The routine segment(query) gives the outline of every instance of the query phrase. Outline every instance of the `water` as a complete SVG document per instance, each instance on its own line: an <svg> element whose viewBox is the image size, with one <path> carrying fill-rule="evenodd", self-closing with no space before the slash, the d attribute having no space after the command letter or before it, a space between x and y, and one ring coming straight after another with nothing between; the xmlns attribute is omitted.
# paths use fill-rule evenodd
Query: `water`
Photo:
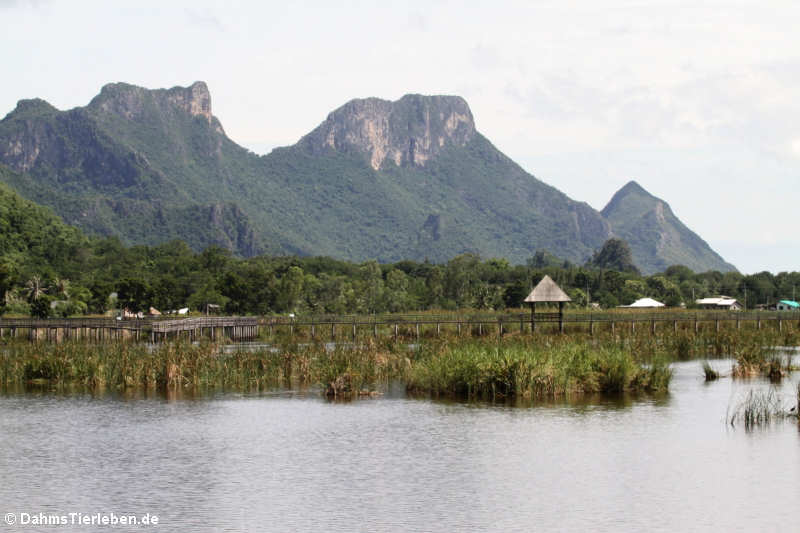
<svg viewBox="0 0 800 533"><path fill-rule="evenodd" d="M793 420L749 432L724 425L726 407L751 388L769 388L763 380L703 382L700 362L677 363L669 395L658 397L587 398L519 406L434 401L406 398L401 387L390 388L382 398L332 404L313 393L211 394L199 397L129 396L22 392L0 395L0 513L72 513L157 514L161 531L798 531L800 527L800 430ZM73 526L43 528L1 525L0 531L86 531L98 528ZM779 387L788 408L795 403L797 372ZM731 362L717 361L716 367L728 371ZM114 531L148 531L143 525Z"/></svg>

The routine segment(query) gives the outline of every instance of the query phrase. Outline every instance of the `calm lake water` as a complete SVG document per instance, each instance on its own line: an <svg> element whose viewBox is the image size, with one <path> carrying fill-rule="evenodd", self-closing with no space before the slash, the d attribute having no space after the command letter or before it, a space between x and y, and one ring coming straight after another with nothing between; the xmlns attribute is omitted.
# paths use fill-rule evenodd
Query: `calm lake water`
<svg viewBox="0 0 800 533"><path fill-rule="evenodd" d="M748 432L724 424L725 410L751 388L769 388L767 381L725 379L705 385L699 362L677 363L669 395L657 397L592 398L518 406L433 401L405 397L401 387L390 388L382 398L332 404L313 393L222 394L178 398L24 392L0 394L0 513L157 514L160 526L118 527L114 531L436 531L800 531L800 430L795 420ZM0 521L0 531L88 531L93 527L10 526ZM796 403L797 372L778 387L788 408ZM716 361L715 366L728 372L730 361Z"/></svg>

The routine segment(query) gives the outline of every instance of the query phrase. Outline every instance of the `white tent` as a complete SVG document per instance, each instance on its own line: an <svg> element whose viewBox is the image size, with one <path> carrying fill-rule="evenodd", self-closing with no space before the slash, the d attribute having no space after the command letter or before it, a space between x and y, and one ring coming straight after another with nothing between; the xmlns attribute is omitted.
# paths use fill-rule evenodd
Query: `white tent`
<svg viewBox="0 0 800 533"><path fill-rule="evenodd" d="M664 304L655 300L651 298L643 298L638 300L627 306L623 306L621 307L634 308L651 308L664 307Z"/></svg>

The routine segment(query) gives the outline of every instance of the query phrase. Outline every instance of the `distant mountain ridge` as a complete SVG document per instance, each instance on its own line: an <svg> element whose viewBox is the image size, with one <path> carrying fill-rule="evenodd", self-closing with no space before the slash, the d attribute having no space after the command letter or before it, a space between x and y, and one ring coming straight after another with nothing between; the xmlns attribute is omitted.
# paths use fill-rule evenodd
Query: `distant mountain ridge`
<svg viewBox="0 0 800 533"><path fill-rule="evenodd" d="M242 255L290 253L328 256L357 261L373 258L386 262L406 259L444 261L465 251L522 263L540 249L574 262L582 263L612 235L630 236L634 257L645 265L659 265L659 248L648 247L643 236L625 222L624 209L612 209L610 217L536 179L495 148L477 129L467 102L457 96L407 95L394 102L373 98L352 100L329 114L321 124L294 145L259 157L231 141L212 112L210 92L203 81L187 87L151 90L123 83L107 84L87 106L61 112L42 100L23 100L0 123L0 162L17 171L6 181L26 197L51 207L68 222L93 233L119 236L124 242L154 244L179 237L197 249L216 243ZM706 258L693 263L703 268Z"/></svg>
<svg viewBox="0 0 800 533"><path fill-rule="evenodd" d="M667 203L651 194L634 181L630 181L617 192L601 212L604 217L611 223L614 235L623 239L630 245L635 263L646 273L663 271L669 266L678 264L686 266L695 271L718 270L722 272L736 270L734 266L726 262L702 239L687 227L676 217Z"/></svg>

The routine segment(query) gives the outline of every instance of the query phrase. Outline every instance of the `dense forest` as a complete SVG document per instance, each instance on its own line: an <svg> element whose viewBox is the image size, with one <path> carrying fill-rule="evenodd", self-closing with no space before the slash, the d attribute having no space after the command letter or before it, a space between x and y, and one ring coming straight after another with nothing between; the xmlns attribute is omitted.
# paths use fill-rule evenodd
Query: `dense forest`
<svg viewBox="0 0 800 533"><path fill-rule="evenodd" d="M164 312L185 307L203 311L208 303L220 305L225 314L266 314L295 312L299 314L404 312L433 309L501 309L519 307L532 286L547 273L571 295L574 306L586 306L590 300L606 308L628 303L647 295L674 306L705 296L725 294L747 302L748 307L792 297L800 281L800 273L761 273L747 276L734 272L694 273L684 266L672 266L662 273L644 277L626 266L627 247L611 240L586 266L576 266L539 251L523 265L512 265L504 259L483 259L471 254L460 255L442 264L408 261L386 264L370 261L356 264L323 257L263 256L241 260L222 248L212 246L197 254L179 240L156 246L125 247L117 238L88 239L47 211L2 190L2 254L0 258L0 288L4 292L3 313L43 316L66 316L101 313L120 308L146 312L151 306ZM604 268L602 258L618 266L619 270Z"/></svg>
<svg viewBox="0 0 800 533"><path fill-rule="evenodd" d="M383 264L373 261L354 263L323 257L263 256L241 259L222 247L211 246L198 253L180 240L154 246L125 246L116 238L89 238L57 217L50 210L20 197L12 189L0 184L0 290L4 296L1 309L5 315L66 316L103 313L113 310L147 311L151 307L166 312L186 307L199 312L214 303L226 314L269 314L278 313L323 314L405 312L434 309L500 309L520 307L529 290L547 273L573 297L572 306L585 307L592 301L609 308L646 296L658 299L670 306L691 305L695 298L723 294L737 298L749 307L795 296L795 287L800 286L800 272L745 275L735 272L695 273L683 266L671 266L662 273L642 277L633 263L629 246L620 239L609 239L584 266L575 265L540 250L523 265L513 265L504 259L484 259L472 254L459 255L444 263L405 261Z"/></svg>

